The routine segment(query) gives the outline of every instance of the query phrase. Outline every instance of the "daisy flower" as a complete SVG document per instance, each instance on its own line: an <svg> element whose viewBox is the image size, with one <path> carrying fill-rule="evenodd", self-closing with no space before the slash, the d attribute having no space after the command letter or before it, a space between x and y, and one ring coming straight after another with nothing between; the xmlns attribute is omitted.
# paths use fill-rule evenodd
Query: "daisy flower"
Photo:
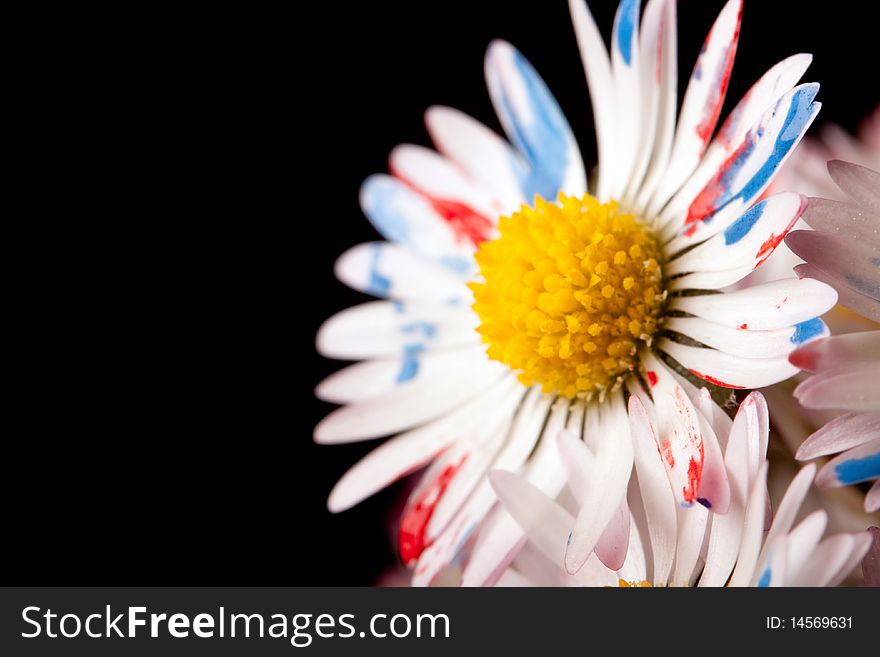
<svg viewBox="0 0 880 657"><path fill-rule="evenodd" d="M796 388L794 394L803 406L815 409L833 409L847 411L824 426L802 444L796 455L801 461L836 454L820 471L816 481L820 486L835 487L875 481L865 498L865 510L880 510L880 388L877 384L877 372L880 365L880 331L874 330L832 337L802 347L789 356L792 363L814 374ZM848 196L847 202L816 198L810 200L805 219L814 231L794 231L785 239L791 250L807 262L795 268L799 275L815 277L835 286L844 305L873 321L880 321L880 173L851 163L832 161L827 164L831 177Z"/></svg>
<svg viewBox="0 0 880 657"><path fill-rule="evenodd" d="M720 291L746 276L772 253L804 209L804 198L791 192L761 197L818 113L817 84L797 84L812 59L798 54L772 67L747 93L716 132L738 42L742 3L729 0L708 34L677 112L676 6L674 0L649 0L642 15L637 0L621 1L614 23L610 55L584 2L571 0L570 8L593 105L599 154L594 183L589 186L577 142L555 99L529 62L507 42L493 42L485 58L485 76L492 101L509 142L465 114L443 106L428 109L425 121L438 151L407 145L397 147L390 156L391 175L374 175L364 182L359 200L367 217L387 241L356 246L337 261L336 275L351 287L385 299L347 309L325 322L316 338L319 351L329 357L364 361L344 369L318 385L319 398L343 404L314 429L318 443L340 443L395 434L347 472L330 493L329 509L342 511L402 476L426 467L404 510L399 529L399 551L416 584L428 584L451 564L462 569L463 584L492 583L526 540L523 531L497 501L486 475L490 468L515 470L552 499L562 490L566 477L554 443L561 428L597 442L596 469L605 494L581 508L565 556L566 569L575 573L592 554L601 533L619 515L633 463L626 399L632 387L643 383L657 412L657 436L668 483L678 504L725 510L729 491L719 444L699 423L689 392L692 380L713 389L764 387L799 371L787 359L792 348L829 333L819 316L836 303L835 290L818 280L792 279L734 292Z"/></svg>
<svg viewBox="0 0 880 657"><path fill-rule="evenodd" d="M636 470L624 506L582 569L573 576L565 570L565 546L579 508L607 492L597 483L595 450L566 431L559 436L558 447L567 471L569 496L567 504L550 498L518 474L500 470L490 471L489 480L504 505L527 533L533 550L523 550L501 578L501 583L546 585L623 586L835 586L844 580L872 548L872 532L842 533L822 539L829 519L825 511L817 510L795 524L799 511L815 474L816 466L809 463L793 478L770 521L767 493L767 406L759 392L752 393L741 405L733 422L723 427L702 413L711 403L703 390L693 401L705 432L713 426L727 431L716 436L724 449L724 466L730 485L729 507L724 515L700 508L678 509L663 473L662 457L655 447L657 427L650 399L644 393L634 393L629 400L629 419Z"/></svg>

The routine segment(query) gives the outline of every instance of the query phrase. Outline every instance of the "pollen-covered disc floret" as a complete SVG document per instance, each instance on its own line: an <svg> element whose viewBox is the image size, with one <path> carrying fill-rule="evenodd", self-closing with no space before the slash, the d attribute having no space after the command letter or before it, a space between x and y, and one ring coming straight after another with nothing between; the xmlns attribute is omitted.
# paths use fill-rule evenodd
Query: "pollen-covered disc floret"
<svg viewBox="0 0 880 657"><path fill-rule="evenodd" d="M581 199L561 196L556 204L537 198L534 209L526 206L499 221L500 238L482 244L476 255L483 281L471 284L475 298L474 309L482 322L478 329L488 347L488 356L520 372L520 380L527 385L541 384L545 393L555 392L569 398L590 396L620 383L624 374L634 370L639 343L651 340L664 302L657 244L651 232L634 215L622 212L615 201L602 204L588 194Z"/></svg>

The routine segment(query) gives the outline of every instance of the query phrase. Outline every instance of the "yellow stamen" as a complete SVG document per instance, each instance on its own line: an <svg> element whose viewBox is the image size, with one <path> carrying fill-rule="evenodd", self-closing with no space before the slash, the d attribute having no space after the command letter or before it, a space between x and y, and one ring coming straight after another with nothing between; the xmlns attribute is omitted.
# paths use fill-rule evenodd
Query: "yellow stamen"
<svg viewBox="0 0 880 657"><path fill-rule="evenodd" d="M500 238L482 244L475 256L484 282L470 284L475 296L474 309L482 322L479 329L491 357L520 372L520 379L525 385L540 384L545 392L554 392L569 398L592 395L616 384L622 375L633 370L639 341L651 339L663 304L659 249L653 235L631 214L621 212L614 201L602 204L589 195L581 199L560 195L558 203L549 203L538 197L534 209L526 206L499 221Z"/></svg>
<svg viewBox="0 0 880 657"><path fill-rule="evenodd" d="M633 581L627 581L623 579L619 579L618 583L618 587L626 588L631 587L653 587L650 583L644 580L639 582Z"/></svg>

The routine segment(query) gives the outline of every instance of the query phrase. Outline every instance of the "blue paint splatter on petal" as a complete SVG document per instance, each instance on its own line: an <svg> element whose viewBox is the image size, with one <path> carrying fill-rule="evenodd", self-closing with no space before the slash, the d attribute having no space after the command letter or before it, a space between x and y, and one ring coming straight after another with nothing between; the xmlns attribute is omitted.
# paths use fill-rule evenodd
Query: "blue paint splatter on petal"
<svg viewBox="0 0 880 657"><path fill-rule="evenodd" d="M378 268L382 253L382 244L376 243L372 245L369 279L367 286L367 292L376 296L387 296L389 292L391 284L390 280L379 273Z"/></svg>
<svg viewBox="0 0 880 657"><path fill-rule="evenodd" d="M698 502L706 508L709 509L713 508L711 503L708 499L704 498L697 498L697 502Z"/></svg>
<svg viewBox="0 0 880 657"><path fill-rule="evenodd" d="M754 225L763 214L766 204L766 200L755 205L747 211L724 231L725 245L735 244L748 234Z"/></svg>
<svg viewBox="0 0 880 657"><path fill-rule="evenodd" d="M521 152L531 167L528 171L517 166L520 186L526 199L531 202L537 194L548 200L555 199L564 182L569 163L569 128L556 101L533 67L518 51L514 51L514 62L526 91L529 122L525 121L523 114L516 111L514 104L503 88L500 97L501 110L509 122L511 140Z"/></svg>
<svg viewBox="0 0 880 657"><path fill-rule="evenodd" d="M619 21L618 26L618 41L617 45L623 60L627 66L631 66L633 37L635 28L635 24L638 17L638 9L639 5L638 0L622 0L618 10Z"/></svg>
<svg viewBox="0 0 880 657"><path fill-rule="evenodd" d="M449 256L447 256L440 259L440 264L449 269L457 273L466 274L470 272L473 265L473 261L464 258Z"/></svg>
<svg viewBox="0 0 880 657"><path fill-rule="evenodd" d="M407 243L409 230L408 217L400 209L402 195L410 193L402 187L402 183L396 181L387 176L377 175L368 178L363 185L362 192L364 211L367 217L377 230L389 241L401 243Z"/></svg>
<svg viewBox="0 0 880 657"><path fill-rule="evenodd" d="M424 350L424 345L417 343L404 346L404 351L402 364L396 380L398 384L404 383L413 379L417 376L419 369L419 357Z"/></svg>
<svg viewBox="0 0 880 657"><path fill-rule="evenodd" d="M824 322L818 318L814 318L799 323L794 326L795 330L790 339L793 344L800 345L809 340L826 333L827 328Z"/></svg>
<svg viewBox="0 0 880 657"><path fill-rule="evenodd" d="M430 339L434 338L436 335L436 325L429 322L421 321L417 321L402 326L400 330L404 333L411 334L421 332L426 337Z"/></svg>
<svg viewBox="0 0 880 657"><path fill-rule="evenodd" d="M771 580L772 573L770 567L767 567L763 573L757 584L758 587L764 588L769 587Z"/></svg>
<svg viewBox="0 0 880 657"><path fill-rule="evenodd" d="M834 469L839 482L845 485L853 484L871 480L880 477L880 452L860 458L850 459L837 464Z"/></svg>

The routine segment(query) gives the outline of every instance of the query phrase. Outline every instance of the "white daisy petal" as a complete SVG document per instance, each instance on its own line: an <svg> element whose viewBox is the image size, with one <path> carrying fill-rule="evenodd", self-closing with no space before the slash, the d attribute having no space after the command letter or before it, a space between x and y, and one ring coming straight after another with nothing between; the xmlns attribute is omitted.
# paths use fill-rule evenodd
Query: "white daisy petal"
<svg viewBox="0 0 880 657"><path fill-rule="evenodd" d="M801 445L796 454L797 460L810 460L822 456L839 453L867 442L871 440L880 439L880 413L847 413L831 420L820 429L814 433Z"/></svg>
<svg viewBox="0 0 880 657"><path fill-rule="evenodd" d="M849 449L832 459L822 467L816 478L817 485L824 487L841 487L873 480L880 477L880 438L876 438L857 446Z"/></svg>
<svg viewBox="0 0 880 657"><path fill-rule="evenodd" d="M828 273L823 270L808 263L804 263L794 267L795 273L802 278L808 278L823 282L834 288L839 293L839 303L855 313L875 322L880 322L880 301L865 295L850 286L847 280L836 275Z"/></svg>
<svg viewBox="0 0 880 657"><path fill-rule="evenodd" d="M760 553L762 533L764 529L766 510L765 500L766 496L767 463L765 460L761 465L751 487L747 503L739 551L734 570L730 578L728 585L732 587L752 586L755 568Z"/></svg>
<svg viewBox="0 0 880 657"><path fill-rule="evenodd" d="M788 585L791 585L791 578L802 570L807 561L818 545L826 529L828 517L826 512L820 509L810 514L795 527L791 531L788 536L787 545L788 552L787 557L787 562L789 578Z"/></svg>
<svg viewBox="0 0 880 657"><path fill-rule="evenodd" d="M466 307L444 305L412 303L395 303L384 301L372 301L345 309L325 321L317 332L316 343L319 352L326 357L352 360L357 359L391 357L408 357L417 358L425 352L479 344L479 335L474 331L477 319Z"/></svg>
<svg viewBox="0 0 880 657"><path fill-rule="evenodd" d="M681 507L677 508L678 524L678 531L675 563L671 585L676 586L691 586L697 573L695 571L699 557L709 517L709 511L702 506L694 505L686 508Z"/></svg>
<svg viewBox="0 0 880 657"><path fill-rule="evenodd" d="M461 167L469 176L491 191L502 204L501 215L514 211L525 201L519 181L526 175L527 165L520 155L492 130L460 111L449 107L435 106L428 109L425 115L425 122L432 139L439 150Z"/></svg>
<svg viewBox="0 0 880 657"><path fill-rule="evenodd" d="M853 540L852 547L846 559L843 564L827 583L826 586L837 586L849 576L871 548L872 542L872 536L867 532L860 532L862 533L850 534Z"/></svg>
<svg viewBox="0 0 880 657"><path fill-rule="evenodd" d="M622 569L627 559L629 546L631 541L631 526L632 520L630 511L625 496L618 510L612 517L596 544L595 555L607 568L617 571Z"/></svg>
<svg viewBox="0 0 880 657"><path fill-rule="evenodd" d="M617 104L616 124L618 139L616 143L617 154L616 158L620 176L614 180L609 190L611 197L620 198L632 174L639 148L645 147L640 138L642 107L641 109L639 30L639 0L621 0L616 13L612 35L611 61L614 81L617 98L623 100Z"/></svg>
<svg viewBox="0 0 880 657"><path fill-rule="evenodd" d="M645 551L639 533L639 529L633 516L628 510L626 518L629 526L626 532L628 543L624 551L626 555L625 563L617 572L619 578L628 581L638 582L647 581L647 568Z"/></svg>
<svg viewBox="0 0 880 657"><path fill-rule="evenodd" d="M401 386L409 386L437 379L455 379L468 377L472 367L481 368L486 360L485 347L479 346L422 354L416 359L412 353L396 359L362 361L344 368L330 375L317 386L315 392L316 397L325 401L341 404L356 402L383 395Z"/></svg>
<svg viewBox="0 0 880 657"><path fill-rule="evenodd" d="M749 330L771 330L784 328L817 317L833 307L837 299L837 294L833 288L821 282L806 278L802 279L785 279L727 293L696 296L677 296L670 299L668 307L672 310L681 310L725 326L736 328L745 324Z"/></svg>
<svg viewBox="0 0 880 657"><path fill-rule="evenodd" d="M880 173L859 165L839 160L828 161L828 170L829 174L836 184L851 198L855 200L862 206L874 214L880 215Z"/></svg>
<svg viewBox="0 0 880 657"><path fill-rule="evenodd" d="M730 491L730 501L728 511L725 515L713 515L711 519L710 535L704 569L699 586L723 586L734 568L743 537L744 523L750 488L750 480L757 477L758 459L761 444L758 411L754 398L757 393L753 393L740 406L731 429L726 449L724 460L729 479Z"/></svg>
<svg viewBox="0 0 880 657"><path fill-rule="evenodd" d="M677 47L676 2L672 0L661 0L663 5L656 45L657 53L653 72L658 89L656 128L648 166L642 181L633 176L633 184L640 183L637 191L631 191L627 197L636 196L634 209L642 215L667 169L672 150L675 131L677 100ZM644 21L647 28L652 24L653 6L657 0L651 0L646 9ZM647 57L651 52L650 41L645 38L648 33L643 31L643 56ZM651 72L651 67L646 61L643 65L643 81Z"/></svg>
<svg viewBox="0 0 880 657"><path fill-rule="evenodd" d="M340 256L335 265L335 273L338 279L353 289L378 297L400 299L407 299L455 304L467 304L471 298L469 291L462 283L465 279L446 268L425 259L396 244L388 242L369 242L353 247Z"/></svg>
<svg viewBox="0 0 880 657"><path fill-rule="evenodd" d="M432 420L456 409L481 392L501 382L507 373L498 363L485 360L484 366L471 368L464 379L443 380L439 379L425 380L410 386L401 386L384 394L336 409L323 419L315 428L314 437L318 443L344 443L389 435Z"/></svg>
<svg viewBox="0 0 880 657"><path fill-rule="evenodd" d="M800 572L794 573L790 582L791 586L815 587L828 586L832 579L845 565L855 546L855 538L848 534L837 534L826 539L820 543L808 558Z"/></svg>
<svg viewBox="0 0 880 657"><path fill-rule="evenodd" d="M730 388L760 388L786 379L799 372L798 368L790 364L787 357L765 358L747 358L716 350L686 345L661 337L657 343L657 348L669 355L695 375L717 385Z"/></svg>
<svg viewBox="0 0 880 657"><path fill-rule="evenodd" d="M667 276L704 271L721 271L748 267L750 272L766 260L796 222L806 205L806 198L792 192L783 192L763 200L751 208L721 233L681 255L673 257L664 267L664 272Z"/></svg>
<svg viewBox="0 0 880 657"><path fill-rule="evenodd" d="M391 438L372 451L345 473L333 488L328 500L328 507L333 513L347 509L391 483L419 468L427 461L447 447L461 435L467 432L499 403L511 388L502 384L473 399L435 422Z"/></svg>
<svg viewBox="0 0 880 657"><path fill-rule="evenodd" d="M360 189L360 203L365 215L386 240L398 243L455 271L467 274L473 270L473 243L456 235L451 225L438 214L426 198L396 178L380 174L374 174L365 180Z"/></svg>
<svg viewBox="0 0 880 657"><path fill-rule="evenodd" d="M555 199L558 191L574 196L582 196L586 191L586 178L580 152L572 132L555 99L529 62L511 45L502 41L494 41L488 49L485 62L486 82L497 114L508 136L530 164L531 170L526 178L520 181L524 196L531 203L536 193L547 199Z"/></svg>
<svg viewBox="0 0 880 657"><path fill-rule="evenodd" d="M600 419L601 423L599 430L602 439L595 454L594 480L591 485L588 497L582 500L580 509L565 552L565 571L572 574L579 570L593 551L603 531L619 508L626 494L626 490L633 463L633 453L631 441L625 438L629 428L622 392L618 390L607 403L609 407ZM607 440L610 435L618 439Z"/></svg>
<svg viewBox="0 0 880 657"><path fill-rule="evenodd" d="M604 41L584 0L569 0L569 7L582 60L586 72L595 124L599 158L598 177L596 195L600 201L608 201L611 183L623 175L616 161L617 157L615 138L617 134L615 92L608 53L604 45Z"/></svg>
<svg viewBox="0 0 880 657"><path fill-rule="evenodd" d="M801 322L794 326L774 330L758 331L749 330L748 326L741 328L730 328L699 317L671 317L666 319L664 328L684 335L714 349L744 358L765 359L789 355L796 347L829 335L829 329L821 319L815 318ZM800 367L799 363L792 361L794 365Z"/></svg>
<svg viewBox="0 0 880 657"><path fill-rule="evenodd" d="M818 231L797 230L786 237L786 245L797 255L816 267L845 280L849 288L875 300L880 300L880 245L872 245L854 241L831 234Z"/></svg>
<svg viewBox="0 0 880 657"><path fill-rule="evenodd" d="M730 486L721 448L710 420L713 403L707 389L701 388L699 397L694 400L696 405L704 447L704 458L698 493L698 499L702 505L711 510L715 514L720 515L728 513L730 498Z"/></svg>
<svg viewBox="0 0 880 657"><path fill-rule="evenodd" d="M449 522L449 527L423 552L415 569L412 582L413 586L424 586L430 584L440 571L450 563L476 526L487 514L497 499L487 478L483 478L458 512ZM539 388L532 388L528 392L514 419L507 441L492 464L492 468L507 469L514 471L520 468L534 447L550 409L551 400L549 396L541 394Z"/></svg>
<svg viewBox="0 0 880 657"><path fill-rule="evenodd" d="M781 587L785 586L788 575L789 565L787 561L789 550L788 545L789 543L788 536L784 535L779 538L774 547L774 551L769 555L761 571L755 575L754 585L758 587Z"/></svg>
<svg viewBox="0 0 880 657"><path fill-rule="evenodd" d="M743 0L729 0L719 15L707 38L690 79L677 125L672 153L667 171L648 209L649 217L658 214L662 207L695 169L707 146L716 126L726 93L738 41Z"/></svg>
<svg viewBox="0 0 880 657"><path fill-rule="evenodd" d="M497 507L494 513L484 524L462 576L462 586L478 586L491 585L513 558L524 543L525 536L522 529L503 507ZM558 454L556 435L566 426L569 404L561 399L554 404L533 456L526 466L524 476L530 483L552 499L557 495L565 483L563 466ZM569 424L567 428L571 430L577 429L577 425Z"/></svg>

